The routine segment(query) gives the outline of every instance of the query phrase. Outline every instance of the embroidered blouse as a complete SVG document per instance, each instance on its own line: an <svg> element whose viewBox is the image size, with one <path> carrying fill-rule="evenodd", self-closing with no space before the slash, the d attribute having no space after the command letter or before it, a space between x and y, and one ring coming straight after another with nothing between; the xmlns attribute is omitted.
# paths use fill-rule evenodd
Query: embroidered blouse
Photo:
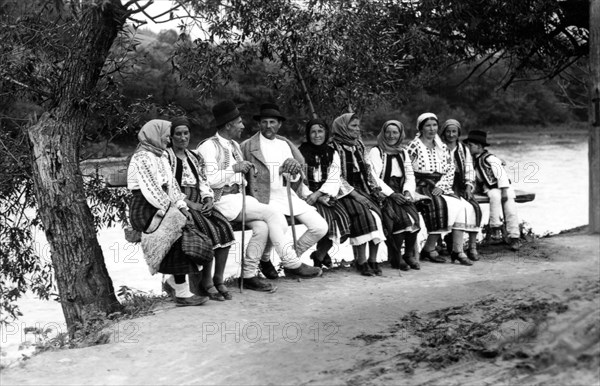
<svg viewBox="0 0 600 386"><path fill-rule="evenodd" d="M132 156L128 169L127 186L129 190L140 190L148 202L155 207L166 212L171 203L174 203L178 209L188 208L184 200L185 196L181 191L173 175L166 152L160 158L148 151L139 151Z"/></svg>
<svg viewBox="0 0 600 386"><path fill-rule="evenodd" d="M340 199L352 192L355 189L347 183L342 177L341 174L340 157L338 152L334 150L332 162L327 171L327 178L318 190L324 194Z"/></svg>
<svg viewBox="0 0 600 386"><path fill-rule="evenodd" d="M395 191L385 183L382 179L386 163L391 161L391 171L390 176L395 177L401 177L405 175L404 190L410 192L411 196L415 197L415 188L416 190L415 179L412 165L407 151L403 150L404 161L404 170L402 170L399 163L396 158L389 158L386 154L382 154L378 147L373 147L369 153L369 161L375 178L381 188L384 195L389 196Z"/></svg>
<svg viewBox="0 0 600 386"><path fill-rule="evenodd" d="M356 172L360 172L363 179L364 186L360 187L365 191L370 193L381 189L378 184L373 173L365 151L364 145L360 142L355 146L351 146L343 145L332 141L332 145L340 157L340 175L343 182L346 186L351 187L347 180L348 173ZM349 152L351 155L351 160L346 159ZM348 165L351 165L352 169L353 170L347 171ZM350 193L353 190L348 190L346 194Z"/></svg>
<svg viewBox="0 0 600 386"><path fill-rule="evenodd" d="M167 154L173 175L177 181L177 177L176 172L178 162L182 167L180 186L185 187L198 187L202 201L206 197L214 198L214 194L208 183L205 171L204 160L200 155L192 154L189 150L185 150L187 158L186 160L179 159L174 152L172 148L167 148Z"/></svg>
<svg viewBox="0 0 600 386"><path fill-rule="evenodd" d="M409 143L407 150L411 160L414 172L427 174L434 173L438 173L442 174L441 179L436 183L436 187L440 188L445 194L453 194L452 186L453 185L455 169L454 162L449 153L445 144L436 136L433 149L428 147L417 137Z"/></svg>

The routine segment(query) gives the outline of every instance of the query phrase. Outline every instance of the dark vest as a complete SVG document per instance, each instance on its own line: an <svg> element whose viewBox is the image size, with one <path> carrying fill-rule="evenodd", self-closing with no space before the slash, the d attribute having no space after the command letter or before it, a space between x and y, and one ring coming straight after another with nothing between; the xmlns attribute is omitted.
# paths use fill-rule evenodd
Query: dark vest
<svg viewBox="0 0 600 386"><path fill-rule="evenodd" d="M486 150L485 150L480 156L476 158L475 163L476 168L479 172L483 179L483 183L487 186L488 189L493 189L498 187L498 181L494 174L491 166L488 160L488 158L493 155Z"/></svg>

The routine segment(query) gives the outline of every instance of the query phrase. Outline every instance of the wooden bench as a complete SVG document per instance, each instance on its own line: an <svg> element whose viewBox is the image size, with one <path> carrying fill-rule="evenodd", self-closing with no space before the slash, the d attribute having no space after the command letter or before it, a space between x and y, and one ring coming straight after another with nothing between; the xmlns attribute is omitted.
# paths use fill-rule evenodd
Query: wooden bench
<svg viewBox="0 0 600 386"><path fill-rule="evenodd" d="M115 188L122 188L127 186L127 157L116 157L110 158L87 160L80 163L80 168L84 176L88 175L93 175L97 173L103 177L108 187ZM534 193L516 189L515 192L516 197L515 201L518 203L526 203L534 200L536 195ZM489 204L489 198L485 195L476 194L474 199L481 204ZM231 224L235 231L241 231L241 223L237 222ZM289 217L288 224L292 225Z"/></svg>

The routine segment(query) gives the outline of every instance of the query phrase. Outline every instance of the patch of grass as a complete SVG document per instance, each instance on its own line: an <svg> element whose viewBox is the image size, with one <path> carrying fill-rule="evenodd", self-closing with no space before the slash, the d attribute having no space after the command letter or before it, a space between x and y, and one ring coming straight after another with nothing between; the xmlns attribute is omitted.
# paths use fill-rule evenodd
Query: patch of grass
<svg viewBox="0 0 600 386"><path fill-rule="evenodd" d="M50 350L69 348L78 348L110 343L113 332L111 326L118 323L123 320L127 320L153 314L154 309L166 300L165 296L142 291L125 286L121 286L117 294L122 301L122 311L106 315L105 313L99 312L88 314L84 323L77 324L71 331L58 333L54 336L52 335L53 331L50 329L43 331L37 328L31 327L24 333L33 335L33 342L28 340L29 344L35 346L37 353Z"/></svg>

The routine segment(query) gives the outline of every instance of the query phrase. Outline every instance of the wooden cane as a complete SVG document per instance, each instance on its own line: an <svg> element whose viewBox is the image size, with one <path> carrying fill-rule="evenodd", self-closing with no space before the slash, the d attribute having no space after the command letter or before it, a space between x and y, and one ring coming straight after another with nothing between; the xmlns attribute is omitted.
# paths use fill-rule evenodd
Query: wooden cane
<svg viewBox="0 0 600 386"><path fill-rule="evenodd" d="M288 199L290 214L291 221L291 225L293 240L293 247L297 255L297 242L295 224L295 220L294 216L292 200L291 183L291 175L288 173L286 173L287 177L286 178L286 187Z"/></svg>
<svg viewBox="0 0 600 386"><path fill-rule="evenodd" d="M246 214L246 192L244 184L244 177L242 177L241 187L242 193L242 212L241 223L242 221L241 230L241 268L239 284L240 293L243 293L243 271L245 263L245 236Z"/></svg>

